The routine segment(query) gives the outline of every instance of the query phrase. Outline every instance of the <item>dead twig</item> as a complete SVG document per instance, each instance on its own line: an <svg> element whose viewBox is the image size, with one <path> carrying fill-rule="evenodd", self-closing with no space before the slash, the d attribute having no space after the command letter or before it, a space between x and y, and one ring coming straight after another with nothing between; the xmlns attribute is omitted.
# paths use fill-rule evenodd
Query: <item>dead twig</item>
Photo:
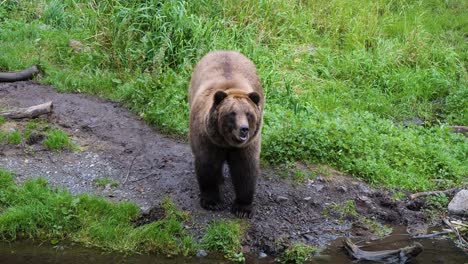
<svg viewBox="0 0 468 264"><path fill-rule="evenodd" d="M435 191L421 192L415 193L410 195L410 199L415 199L421 197L432 195L443 194L450 194L454 193L458 190L462 188L460 187L456 187L454 188L442 191Z"/></svg>
<svg viewBox="0 0 468 264"><path fill-rule="evenodd" d="M145 176L141 178L129 181L132 183L147 179L148 178L151 176L156 175L156 173L150 173Z"/></svg>
<svg viewBox="0 0 468 264"><path fill-rule="evenodd" d="M447 218L443 219L443 222L455 233L463 247L468 248L468 243L459 232L458 229L453 226Z"/></svg>
<svg viewBox="0 0 468 264"><path fill-rule="evenodd" d="M423 246L419 243L415 242L414 245L398 249L392 250L371 251L367 251L361 250L358 246L351 242L352 241L348 238L343 242L345 249L351 257L357 260L378 261L388 263L406 263L418 255L423 251Z"/></svg>
<svg viewBox="0 0 468 264"><path fill-rule="evenodd" d="M127 172L124 182L121 184L123 185L127 182L129 175L133 166L134 162L137 157L136 154L132 160Z"/></svg>
<svg viewBox="0 0 468 264"><path fill-rule="evenodd" d="M28 80L35 76L39 71L36 65L33 66L25 70L17 72L0 72L0 82L11 82Z"/></svg>
<svg viewBox="0 0 468 264"><path fill-rule="evenodd" d="M26 108L21 108L14 110L0 112L0 116L12 119L33 118L37 117L41 115L48 114L52 112L53 106L52 101L41 104L33 106Z"/></svg>

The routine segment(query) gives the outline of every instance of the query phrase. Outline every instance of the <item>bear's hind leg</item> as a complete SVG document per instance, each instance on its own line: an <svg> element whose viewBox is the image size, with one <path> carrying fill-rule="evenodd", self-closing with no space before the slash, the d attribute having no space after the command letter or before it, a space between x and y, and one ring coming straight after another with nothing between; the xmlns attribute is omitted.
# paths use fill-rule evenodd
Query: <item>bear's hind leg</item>
<svg viewBox="0 0 468 264"><path fill-rule="evenodd" d="M216 151L207 151L203 153L206 155L200 155L195 157L195 167L196 173L201 195L200 196L200 204L202 208L209 210L222 210L222 201L219 188L222 183L222 168L224 160L224 155Z"/></svg>

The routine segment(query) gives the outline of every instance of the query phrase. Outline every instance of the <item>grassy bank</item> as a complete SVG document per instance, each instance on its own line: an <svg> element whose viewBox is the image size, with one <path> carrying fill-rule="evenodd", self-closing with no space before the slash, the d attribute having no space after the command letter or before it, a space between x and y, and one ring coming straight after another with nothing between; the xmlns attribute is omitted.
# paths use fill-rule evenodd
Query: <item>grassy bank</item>
<svg viewBox="0 0 468 264"><path fill-rule="evenodd" d="M27 180L23 185L14 184L13 175L0 169L0 240L7 241L29 238L37 239L55 244L68 240L103 249L131 253L152 253L167 256L179 255L191 256L200 248L223 253L228 258L234 260L242 260L241 243L243 236L244 229L239 221L231 221L215 222L209 225L200 243L191 236L186 228L190 217L187 213L179 211L169 199L164 200L160 203L165 214L159 219L146 225L138 226L133 222L139 215L139 209L135 204L123 202L113 203L101 197L85 194L73 196L68 191L50 187L44 179Z"/></svg>
<svg viewBox="0 0 468 264"><path fill-rule="evenodd" d="M252 1L175 1L118 1L43 0L39 1L2 1L0 8L0 70L16 70L38 62L46 72L41 82L53 84L60 90L95 94L123 102L151 123L168 133L186 136L188 111L186 93L191 71L197 60L208 51L218 49L239 49L256 63L267 95L262 157L276 165L299 160L329 164L374 183L414 190L444 188L466 181L468 144L466 138L449 133L446 125L468 125L467 53L464 36L467 31L467 2L461 0L439 1ZM401 122L409 120L425 126L403 126ZM69 40L77 40L82 44L69 46Z"/></svg>

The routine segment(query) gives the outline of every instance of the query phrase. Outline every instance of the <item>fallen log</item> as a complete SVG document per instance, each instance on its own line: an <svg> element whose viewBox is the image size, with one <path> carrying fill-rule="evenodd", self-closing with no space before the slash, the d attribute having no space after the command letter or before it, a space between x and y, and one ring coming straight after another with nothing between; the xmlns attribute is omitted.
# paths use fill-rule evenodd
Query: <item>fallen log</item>
<svg viewBox="0 0 468 264"><path fill-rule="evenodd" d="M464 134L466 137L468 134L468 126L450 126L450 127L454 132Z"/></svg>
<svg viewBox="0 0 468 264"><path fill-rule="evenodd" d="M447 190L439 191L435 191L421 192L415 193L410 195L410 199L415 199L421 197L432 195L443 194L449 194L449 195L456 192L458 190L462 188L460 185L459 187L455 187Z"/></svg>
<svg viewBox="0 0 468 264"><path fill-rule="evenodd" d="M421 244L416 242L411 246L393 250L367 251L361 250L358 246L351 242L351 240L347 238L344 242L344 247L350 256L354 259L361 261L361 260L368 261L374 261L386 263L406 263L418 255L424 250Z"/></svg>
<svg viewBox="0 0 468 264"><path fill-rule="evenodd" d="M35 76L39 71L37 67L35 65L31 67L22 71L16 72L0 72L0 82L11 82L28 80Z"/></svg>
<svg viewBox="0 0 468 264"><path fill-rule="evenodd" d="M21 108L14 110L0 112L0 116L7 118L13 119L32 118L38 117L38 116L51 113L53 108L53 106L52 101L41 104L33 106L26 108Z"/></svg>

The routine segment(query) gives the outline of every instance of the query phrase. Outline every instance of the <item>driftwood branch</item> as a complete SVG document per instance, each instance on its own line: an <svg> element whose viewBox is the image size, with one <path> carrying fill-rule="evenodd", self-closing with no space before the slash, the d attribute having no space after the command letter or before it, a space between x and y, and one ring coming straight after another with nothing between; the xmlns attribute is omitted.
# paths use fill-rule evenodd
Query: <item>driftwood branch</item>
<svg viewBox="0 0 468 264"><path fill-rule="evenodd" d="M347 238L344 242L344 247L350 256L358 261L362 260L371 261L378 261L388 263L406 263L418 255L423 251L423 246L419 243L415 242L414 245L398 249L393 250L371 251L367 251L361 250L358 246L351 242L351 240Z"/></svg>
<svg viewBox="0 0 468 264"><path fill-rule="evenodd" d="M445 230L443 231L442 231L434 233L429 234L417 235L410 238L416 239L431 238L432 238L437 236L449 234L454 232L451 230Z"/></svg>
<svg viewBox="0 0 468 264"><path fill-rule="evenodd" d="M38 68L35 65L25 70L17 72L0 72L0 82L11 82L29 80L39 72Z"/></svg>
<svg viewBox="0 0 468 264"><path fill-rule="evenodd" d="M45 114L51 113L53 106L52 102L51 101L46 103L26 108L21 108L14 110L0 112L0 116L13 119L32 118L38 117L39 116Z"/></svg>
<svg viewBox="0 0 468 264"><path fill-rule="evenodd" d="M468 241L464 239L464 238L460 233L456 227L447 219L443 219L443 222L455 233L459 240L462 246L468 249Z"/></svg>
<svg viewBox="0 0 468 264"><path fill-rule="evenodd" d="M450 127L454 132L464 134L465 136L468 135L468 126L452 126Z"/></svg>
<svg viewBox="0 0 468 264"><path fill-rule="evenodd" d="M451 194L456 192L456 191L460 189L460 187L456 187L451 189L440 191L435 191L421 192L415 193L411 195L410 196L411 199L415 199L421 197L432 195L443 194Z"/></svg>

